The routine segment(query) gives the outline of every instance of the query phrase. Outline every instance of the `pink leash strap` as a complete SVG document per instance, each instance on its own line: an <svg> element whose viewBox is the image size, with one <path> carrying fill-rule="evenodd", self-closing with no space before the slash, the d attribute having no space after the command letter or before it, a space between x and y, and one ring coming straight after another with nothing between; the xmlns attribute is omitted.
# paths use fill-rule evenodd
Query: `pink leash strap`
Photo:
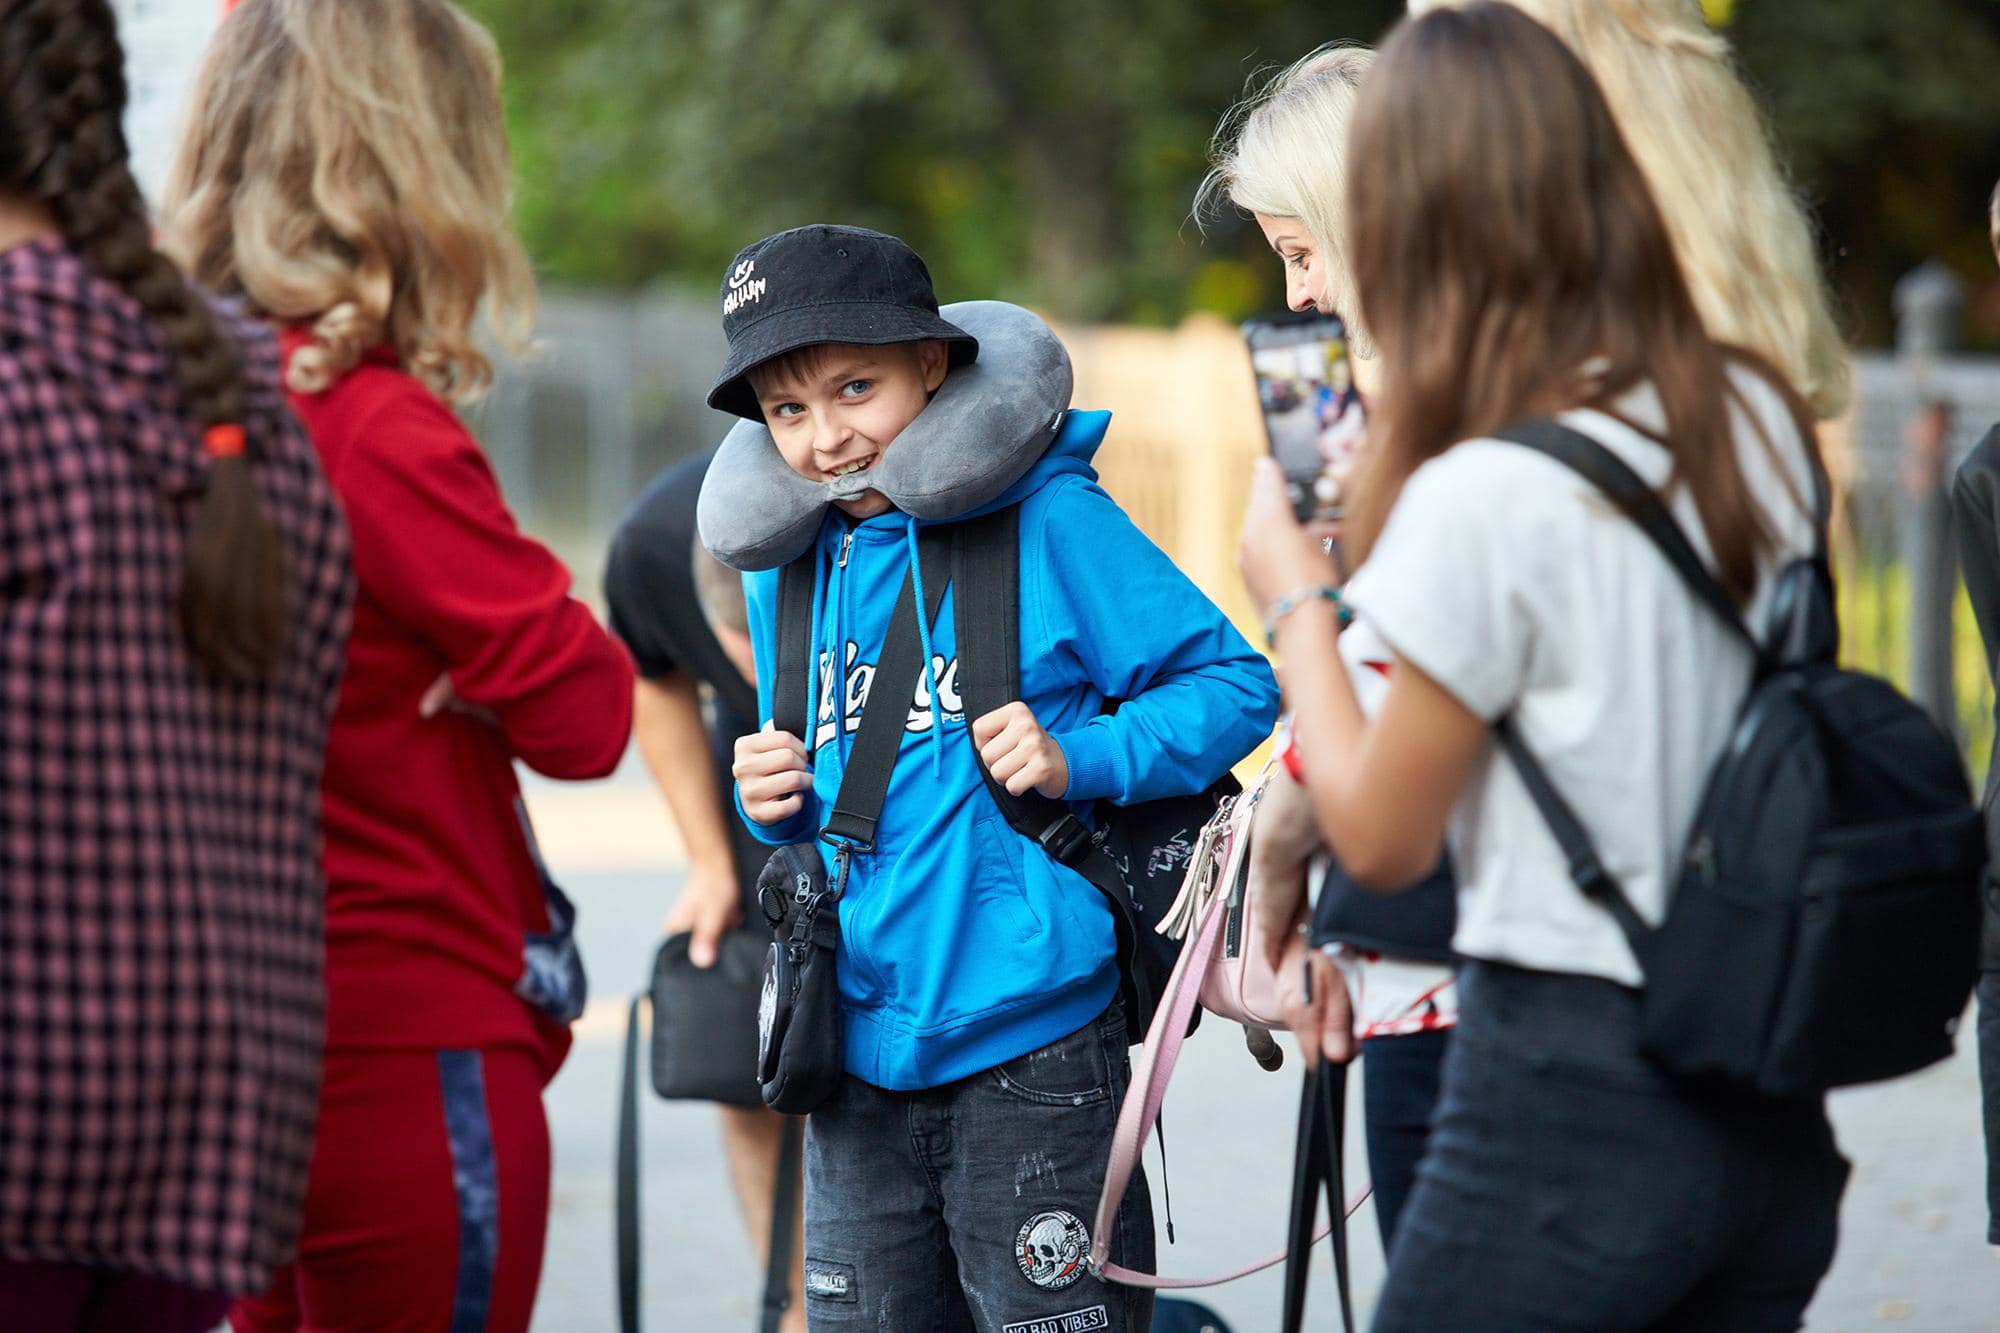
<svg viewBox="0 0 2000 1333"><path fill-rule="evenodd" d="M1198 933L1184 947L1169 978L1164 1001L1157 1007L1115 1127L1104 1187L1095 1218L1088 1265L1092 1272L1122 1284L1159 1289L1183 1289L1221 1284L1273 1266L1287 1258L1288 1247L1221 1275L1202 1278L1170 1277L1140 1272L1109 1261L1109 1241L1116 1213L1142 1154L1144 1142L1157 1120L1197 1001L1200 981L1219 946L1227 905L1220 893L1212 901ZM1365 1186L1348 1201L1345 1212L1350 1217L1371 1192ZM1312 1237L1314 1245L1332 1231L1331 1218Z"/></svg>

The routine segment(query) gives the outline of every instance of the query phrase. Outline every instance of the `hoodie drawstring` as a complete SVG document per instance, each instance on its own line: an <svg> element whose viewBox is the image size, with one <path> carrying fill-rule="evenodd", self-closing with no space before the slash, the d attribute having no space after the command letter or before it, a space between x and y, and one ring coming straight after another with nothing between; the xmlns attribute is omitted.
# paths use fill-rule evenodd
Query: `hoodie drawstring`
<svg viewBox="0 0 2000 1333"><path fill-rule="evenodd" d="M820 659L827 617L835 598L830 586L835 571L828 552L822 548L817 551L818 571L814 583L814 602L811 621L812 631L809 636L808 721L808 735L802 738L809 758L816 749L824 678ZM836 724L835 737L838 752L838 728ZM835 688L836 710L839 691Z"/></svg>
<svg viewBox="0 0 2000 1333"><path fill-rule="evenodd" d="M908 516L905 527L906 543L911 570L922 656L922 678L927 691L932 719L932 747L934 776L942 777L944 754L942 736L944 717L937 676L933 668L934 661L926 595L923 583L916 519Z"/></svg>

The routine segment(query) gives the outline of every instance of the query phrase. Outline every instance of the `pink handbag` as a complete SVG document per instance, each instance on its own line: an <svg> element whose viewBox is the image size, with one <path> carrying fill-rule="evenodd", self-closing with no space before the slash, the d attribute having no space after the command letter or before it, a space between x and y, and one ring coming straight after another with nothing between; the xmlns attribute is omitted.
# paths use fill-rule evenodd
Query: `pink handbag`
<svg viewBox="0 0 2000 1333"><path fill-rule="evenodd" d="M1218 809L1202 831L1181 890L1158 927L1158 933L1187 941L1168 989L1181 977L1183 967L1198 979L1198 1000L1203 1009L1231 1021L1272 1030L1284 1030L1274 974L1254 933L1254 905L1248 894L1252 820L1273 771L1268 764L1248 788ZM1199 943L1200 927L1212 917L1219 917L1217 940L1196 959L1190 960L1190 946Z"/></svg>
<svg viewBox="0 0 2000 1333"><path fill-rule="evenodd" d="M1103 1192L1097 1209L1088 1266L1097 1276L1128 1285L1170 1290L1215 1285L1271 1267L1287 1258L1286 1248L1218 1276L1190 1278L1143 1273L1108 1261L1115 1215L1156 1121L1196 1004L1232 1022L1272 1029L1285 1029L1277 998L1276 978L1253 929L1253 903L1247 891L1252 818L1273 770L1268 766L1248 788L1218 809L1201 833L1180 894L1157 930L1186 941L1157 1007L1148 1035L1133 1065L1132 1077L1115 1129ZM1348 1200L1345 1211L1350 1217L1369 1193L1365 1187ZM1331 1218L1314 1232L1312 1244L1330 1234Z"/></svg>

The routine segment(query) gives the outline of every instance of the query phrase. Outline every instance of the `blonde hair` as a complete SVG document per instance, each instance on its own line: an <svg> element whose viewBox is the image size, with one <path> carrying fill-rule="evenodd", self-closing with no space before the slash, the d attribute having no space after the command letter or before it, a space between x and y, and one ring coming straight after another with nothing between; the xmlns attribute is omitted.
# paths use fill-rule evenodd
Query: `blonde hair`
<svg viewBox="0 0 2000 1333"><path fill-rule="evenodd" d="M366 347L386 339L412 371L448 402L474 398L491 380L491 365L470 332L482 304L503 346L522 346L533 313L534 289L529 263L510 222L510 168L499 99L501 61L490 33L446 0L246 0L223 22L202 63L162 208L162 241L194 278L215 291L241 296L256 314L282 322L311 323L313 341L290 359L288 387L307 394L325 389L353 366Z"/></svg>
<svg viewBox="0 0 2000 1333"><path fill-rule="evenodd" d="M1348 129L1360 82L1375 57L1371 48L1353 45L1326 45L1295 62L1226 113L1217 128L1210 152L1211 169L1196 192L1196 217L1211 211L1223 197L1240 209L1275 217L1298 218L1313 236L1326 267L1329 305L1350 323L1358 316L1351 268L1346 255L1345 202Z"/></svg>
<svg viewBox="0 0 2000 1333"><path fill-rule="evenodd" d="M1845 352L1806 213L1778 164L1767 124L1735 71L1728 42L1705 23L1695 0L1505 0L1556 34L1589 67L1656 198L1698 310L1711 338L1749 348L1777 365L1822 419L1839 415L1850 398ZM1412 16L1443 8L1462 8L1472 0L1408 0Z"/></svg>

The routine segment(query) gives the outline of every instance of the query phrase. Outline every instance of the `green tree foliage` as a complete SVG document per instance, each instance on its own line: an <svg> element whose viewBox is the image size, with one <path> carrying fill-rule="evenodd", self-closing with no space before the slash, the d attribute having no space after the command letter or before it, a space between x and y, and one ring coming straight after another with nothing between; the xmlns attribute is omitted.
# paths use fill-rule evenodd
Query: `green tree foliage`
<svg viewBox="0 0 2000 1333"><path fill-rule="evenodd" d="M551 6L539 0L469 0L468 8L494 29L509 62L507 91L524 229L541 268L558 281L636 285L664 279L712 285L736 248L771 230L812 220L842 220L898 232L925 253L947 298L973 294L1030 300L1071 318L1175 319L1198 296L1233 313L1272 299L1275 272L1253 231L1228 226L1205 243L1187 216L1214 123L1255 71L1290 61L1325 39L1372 39L1402 10L1398 0L1301 5L1292 0L1243 0L1231 5L1145 0L1110 5L1086 0L880 0L844 5L815 0L598 0L587 6Z"/></svg>
<svg viewBox="0 0 2000 1333"><path fill-rule="evenodd" d="M1987 283L1994 271L1985 222L1986 204L2000 172L2000 5L1991 0L1918 0L1894 5L1877 0L1738 0L1729 30L1751 80L1767 100L1781 146L1804 192L1816 207L1834 283L1842 296L1852 335L1864 342L1885 343L1893 336L1889 291L1897 278L1930 256L1943 257L1962 273Z"/></svg>
<svg viewBox="0 0 2000 1333"><path fill-rule="evenodd" d="M1029 301L1067 317L1172 320L1194 307L1234 316L1279 303L1282 278L1252 227L1224 223L1204 237L1188 217L1213 125L1251 79L1329 40L1375 41L1402 12L1401 0L1120 0L600 0L572 7L535 0L464 0L495 32L508 58L509 120L521 182L520 219L541 269L558 282L629 287L661 282L711 287L734 250L765 232L811 220L846 220L903 234L928 257L946 299L979 294ZM1830 259L1857 334L1886 337L1888 286L1923 257L1938 253L1977 273L1983 200L2000 168L2000 5L1990 0L1703 0L1738 44L1746 71L1771 108L1781 145L1821 217Z"/></svg>

